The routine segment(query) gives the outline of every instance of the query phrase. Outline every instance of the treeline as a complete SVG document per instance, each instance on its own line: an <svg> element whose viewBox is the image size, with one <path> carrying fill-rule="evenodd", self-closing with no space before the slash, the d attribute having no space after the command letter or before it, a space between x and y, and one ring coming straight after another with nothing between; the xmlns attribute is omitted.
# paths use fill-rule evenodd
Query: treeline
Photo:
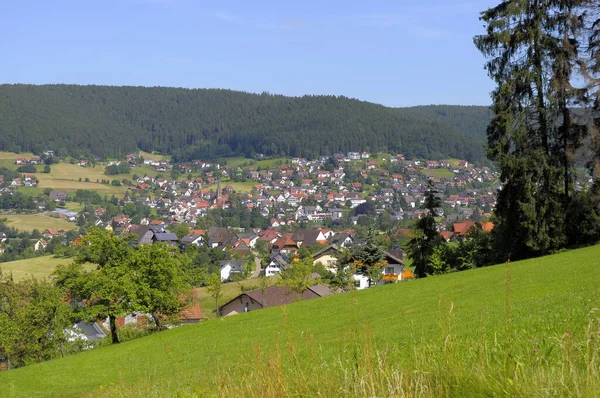
<svg viewBox="0 0 600 398"><path fill-rule="evenodd" d="M490 114L484 107L435 107L433 118L430 110L396 109L344 97L326 96L289 97L264 93L260 95L227 90L59 85L0 85L0 150L43 152L49 148L59 155L84 156L120 156L139 149L174 155L176 160L186 161L195 158L207 159L234 155L251 157L259 153L272 156L296 156L313 158L338 152L359 151L382 151L403 153L410 157L437 158L454 157L478 162L485 158L484 147L485 126Z"/></svg>

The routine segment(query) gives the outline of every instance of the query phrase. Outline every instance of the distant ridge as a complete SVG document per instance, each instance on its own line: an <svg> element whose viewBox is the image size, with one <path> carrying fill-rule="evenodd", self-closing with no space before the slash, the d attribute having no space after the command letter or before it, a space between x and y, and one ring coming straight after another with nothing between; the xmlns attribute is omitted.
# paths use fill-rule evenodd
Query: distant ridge
<svg viewBox="0 0 600 398"><path fill-rule="evenodd" d="M176 160L230 156L253 156L258 153L279 156L295 156L313 158L338 152L361 151L403 153L408 156L435 158L455 157L477 162L484 159L485 127L490 118L489 108L477 106L428 106L408 108L392 108L344 97L326 96L287 97L282 95L256 94L220 89L202 89L61 85L17 85L0 85L0 150L41 152L48 149L75 156L121 156L139 149L173 155Z"/></svg>

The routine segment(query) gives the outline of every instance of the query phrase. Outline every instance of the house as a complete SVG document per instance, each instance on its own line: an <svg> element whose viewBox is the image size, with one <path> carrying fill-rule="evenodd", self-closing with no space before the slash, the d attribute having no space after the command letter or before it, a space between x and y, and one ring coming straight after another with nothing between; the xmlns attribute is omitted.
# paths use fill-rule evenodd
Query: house
<svg viewBox="0 0 600 398"><path fill-rule="evenodd" d="M272 244L271 248L271 252L276 253L293 254L298 251L298 246L296 242L287 235L279 238Z"/></svg>
<svg viewBox="0 0 600 398"><path fill-rule="evenodd" d="M155 241L153 240L155 232L146 225L141 225L130 229L129 233L137 235L138 239L137 240L138 244L143 245L147 244L151 244Z"/></svg>
<svg viewBox="0 0 600 398"><path fill-rule="evenodd" d="M323 234L320 230L298 230L293 234L291 239L296 243L299 248L303 245L309 247L313 246L317 244L327 244L327 240Z"/></svg>
<svg viewBox="0 0 600 398"><path fill-rule="evenodd" d="M199 246L203 245L204 239L204 235L202 234L190 233L190 234L186 236L181 239L181 244L184 248L189 245L193 244Z"/></svg>
<svg viewBox="0 0 600 398"><path fill-rule="evenodd" d="M342 252L337 246L330 245L312 255L315 266L318 263L322 264L325 268L331 271L335 271L335 267Z"/></svg>
<svg viewBox="0 0 600 398"><path fill-rule="evenodd" d="M196 288L192 288L192 302L189 307L180 312L181 320L183 324L190 324L199 322L202 318L202 313L198 298L198 293ZM182 298L187 298L186 296Z"/></svg>
<svg viewBox="0 0 600 398"><path fill-rule="evenodd" d="M49 192L49 198L54 201L66 201L68 197L68 195L66 192L62 191L54 191L54 190Z"/></svg>
<svg viewBox="0 0 600 398"><path fill-rule="evenodd" d="M62 236L62 232L64 231L60 231L55 228L46 228L48 229L44 230L42 234L45 238L50 239L54 238L55 237Z"/></svg>
<svg viewBox="0 0 600 398"><path fill-rule="evenodd" d="M211 248L224 247L229 244L233 244L237 239L235 234L228 232L226 228L215 227L211 227L208 232L209 236L209 244Z"/></svg>
<svg viewBox="0 0 600 398"><path fill-rule="evenodd" d="M460 239L464 239L466 237L469 230L477 224L475 222L470 220L466 220L466 221L458 223L454 223L453 226L453 231L456 237Z"/></svg>
<svg viewBox="0 0 600 398"><path fill-rule="evenodd" d="M244 264L243 260L235 260L225 260L219 261L220 268L220 272L221 280L224 281L230 278L233 274L237 273L240 274L244 272Z"/></svg>
<svg viewBox="0 0 600 398"><path fill-rule="evenodd" d="M280 253L270 256L270 261L264 269L264 273L266 277L273 276L286 269L289 264L289 258L285 254Z"/></svg>
<svg viewBox="0 0 600 398"><path fill-rule="evenodd" d="M0 242L5 242L7 239L7 234L6 236L5 232L0 231Z"/></svg>
<svg viewBox="0 0 600 398"><path fill-rule="evenodd" d="M326 285L318 284L308 288L306 291L301 294L293 291L288 287L272 286L262 289L257 289L242 293L220 307L217 312L223 316L228 316L260 309L287 304L301 300L305 300L332 295L333 293Z"/></svg>
<svg viewBox="0 0 600 398"><path fill-rule="evenodd" d="M387 251L384 259L385 263L382 270L382 277L378 284L381 285L389 283L395 283L402 280L404 266L404 262L401 258L402 254L393 250L388 252ZM357 289L360 290L370 287L373 283L366 275L356 274L353 277Z"/></svg>
<svg viewBox="0 0 600 398"><path fill-rule="evenodd" d="M34 244L34 250L37 251L43 250L48 246L48 242L45 239L41 238Z"/></svg>
<svg viewBox="0 0 600 398"><path fill-rule="evenodd" d="M154 233L154 235L152 239L154 243L159 242L164 243L168 246L178 246L178 239L176 234L172 233Z"/></svg>
<svg viewBox="0 0 600 398"><path fill-rule="evenodd" d="M346 233L339 233L332 236L328 239L328 244L333 245L335 245L341 248L348 248L352 247L354 243L354 239L353 236Z"/></svg>

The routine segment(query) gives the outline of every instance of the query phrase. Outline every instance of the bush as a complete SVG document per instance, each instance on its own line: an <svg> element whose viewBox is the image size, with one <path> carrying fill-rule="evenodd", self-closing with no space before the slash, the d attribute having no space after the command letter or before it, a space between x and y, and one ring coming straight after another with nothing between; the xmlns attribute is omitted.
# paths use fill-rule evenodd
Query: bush
<svg viewBox="0 0 600 398"><path fill-rule="evenodd" d="M28 165L23 165L18 168L17 169L18 172L23 173L37 173L37 170L35 166L30 164L26 164Z"/></svg>
<svg viewBox="0 0 600 398"><path fill-rule="evenodd" d="M115 179L116 180L112 180L111 183L114 186L121 186L121 182L120 181Z"/></svg>

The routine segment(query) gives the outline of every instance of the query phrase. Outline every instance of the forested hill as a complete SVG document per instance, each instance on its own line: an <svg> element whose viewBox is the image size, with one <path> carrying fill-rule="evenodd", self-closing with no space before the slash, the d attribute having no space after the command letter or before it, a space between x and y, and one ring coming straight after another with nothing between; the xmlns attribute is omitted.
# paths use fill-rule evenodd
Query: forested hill
<svg viewBox="0 0 600 398"><path fill-rule="evenodd" d="M478 140L485 139L487 127L493 115L490 107L480 106L433 105L419 106L402 109L413 117L432 120L449 125L461 132Z"/></svg>
<svg viewBox="0 0 600 398"><path fill-rule="evenodd" d="M49 149L74 156L119 156L139 149L175 155L176 160L262 153L269 155L313 157L347 151L385 151L430 158L454 157L477 161L484 159L484 141L487 109L483 107L446 107L390 108L344 97L324 96L289 97L269 94L252 94L227 90L63 85L0 85L0 149L38 152Z"/></svg>

